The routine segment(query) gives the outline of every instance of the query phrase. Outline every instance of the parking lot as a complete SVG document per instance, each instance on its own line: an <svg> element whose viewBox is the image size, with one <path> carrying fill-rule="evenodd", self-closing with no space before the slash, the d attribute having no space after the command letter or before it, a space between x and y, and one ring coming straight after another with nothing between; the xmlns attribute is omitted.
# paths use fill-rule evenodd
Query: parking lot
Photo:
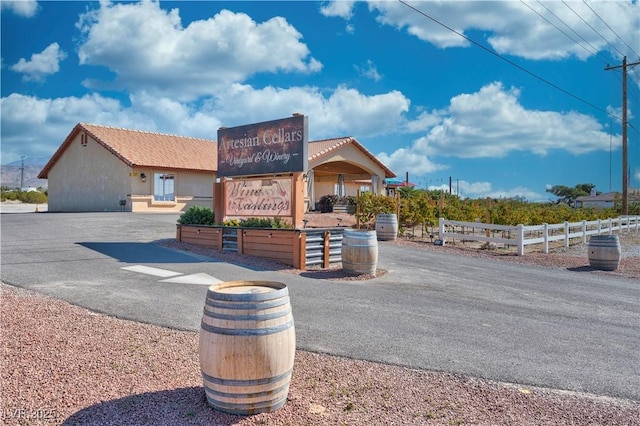
<svg viewBox="0 0 640 426"><path fill-rule="evenodd" d="M213 280L267 280L284 282L289 287L296 325L298 349L425 369L456 373L504 381L635 399L640 399L640 379L638 372L640 339L637 332L640 321L637 280L621 278L604 279L600 276L481 259L453 257L443 253L428 253L380 242L379 266L389 273L369 281L330 281L248 267L163 248L157 242L175 237L176 214L86 213L9 213L2 208L2 282L30 289L109 315L185 330L198 330L207 286Z"/></svg>

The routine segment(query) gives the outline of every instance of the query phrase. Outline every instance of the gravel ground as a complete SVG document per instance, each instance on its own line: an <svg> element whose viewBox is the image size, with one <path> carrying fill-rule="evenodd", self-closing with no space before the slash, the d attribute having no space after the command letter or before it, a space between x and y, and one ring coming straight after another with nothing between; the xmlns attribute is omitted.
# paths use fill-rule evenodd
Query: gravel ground
<svg viewBox="0 0 640 426"><path fill-rule="evenodd" d="M46 296L1 284L2 360L2 425L64 424L69 425L404 425L430 424L439 425L640 425L640 403L631 401L521 386L441 373L415 370L301 351L297 351L287 404L275 412L243 417L220 413L207 406L199 369L197 333L177 331L100 315Z"/></svg>
<svg viewBox="0 0 640 426"><path fill-rule="evenodd" d="M127 321L98 314L37 293L0 284L2 357L0 417L5 425L63 424L68 425L340 425L403 425L422 424L445 425L640 425L640 402L501 383L455 375L404 368L301 351L297 351L287 404L275 412L243 417L220 413L207 406L198 362L198 334ZM398 240L393 244L407 244L423 250L439 250L458 255L481 256L548 267L566 268L587 273L616 274L640 279L640 236L622 234L623 255L620 268L612 273L589 269L584 245L558 249L550 254L530 253L520 257L494 250L480 250L461 245L441 247L421 242ZM166 241L162 245L221 257L234 255ZM339 271L305 271L331 279L367 279L371 277L346 277ZM253 258L243 257L243 262L293 273L302 273Z"/></svg>

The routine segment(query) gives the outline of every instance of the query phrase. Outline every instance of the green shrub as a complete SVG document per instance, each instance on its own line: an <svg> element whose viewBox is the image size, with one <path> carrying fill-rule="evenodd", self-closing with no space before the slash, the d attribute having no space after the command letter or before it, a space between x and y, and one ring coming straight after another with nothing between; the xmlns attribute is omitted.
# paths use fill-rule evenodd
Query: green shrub
<svg viewBox="0 0 640 426"><path fill-rule="evenodd" d="M239 226L244 227L261 228L284 229L292 229L293 227L291 224L278 217L273 218L253 218L243 219L239 221Z"/></svg>
<svg viewBox="0 0 640 426"><path fill-rule="evenodd" d="M214 213L211 208L200 206L191 206L188 210L181 215L178 220L178 224L191 225L215 225L215 217Z"/></svg>
<svg viewBox="0 0 640 426"><path fill-rule="evenodd" d="M357 217L361 224L365 226L373 223L378 214L390 214L396 212L395 200L393 198L383 195L377 195L371 192L362 192L356 202L358 209Z"/></svg>
<svg viewBox="0 0 640 426"><path fill-rule="evenodd" d="M27 192L22 192L20 198L23 203L38 204L44 204L48 202L47 195L41 192L37 191L31 191Z"/></svg>
<svg viewBox="0 0 640 426"><path fill-rule="evenodd" d="M40 188L36 191L16 191L3 187L0 193L1 201L20 201L24 203L35 204L46 204L48 200L47 194Z"/></svg>

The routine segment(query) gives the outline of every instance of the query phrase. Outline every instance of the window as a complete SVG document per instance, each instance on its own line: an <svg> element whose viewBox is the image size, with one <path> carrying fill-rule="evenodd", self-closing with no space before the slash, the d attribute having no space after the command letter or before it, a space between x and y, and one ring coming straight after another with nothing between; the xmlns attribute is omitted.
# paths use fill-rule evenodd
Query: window
<svg viewBox="0 0 640 426"><path fill-rule="evenodd" d="M175 178L173 174L165 173L154 173L154 201L174 201L174 182Z"/></svg>

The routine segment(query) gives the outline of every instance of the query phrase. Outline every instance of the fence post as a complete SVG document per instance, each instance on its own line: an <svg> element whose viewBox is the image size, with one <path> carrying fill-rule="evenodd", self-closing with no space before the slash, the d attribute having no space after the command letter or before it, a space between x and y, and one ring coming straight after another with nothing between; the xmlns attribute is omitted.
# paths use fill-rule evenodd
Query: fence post
<svg viewBox="0 0 640 426"><path fill-rule="evenodd" d="M608 235L612 235L612 218L609 218L608 221Z"/></svg>
<svg viewBox="0 0 640 426"><path fill-rule="evenodd" d="M570 222L566 221L564 223L565 242L565 247L569 247L569 231L570 231L569 227L569 223Z"/></svg>
<svg viewBox="0 0 640 426"><path fill-rule="evenodd" d="M544 253L548 253L549 251L549 240L548 229L548 225L547 223L543 223L544 243L543 247L543 251Z"/></svg>
<svg viewBox="0 0 640 426"><path fill-rule="evenodd" d="M445 236L445 227L444 225L445 219L441 217L440 219L439 217L439 237L442 242L443 247L445 244L446 239Z"/></svg>
<svg viewBox="0 0 640 426"><path fill-rule="evenodd" d="M517 252L518 256L523 256L524 254L524 247L525 249L524 240L524 225L522 224L518 224L516 228L517 230Z"/></svg>
<svg viewBox="0 0 640 426"><path fill-rule="evenodd" d="M597 224L597 235L600 235L602 231L602 223L601 219L598 219Z"/></svg>
<svg viewBox="0 0 640 426"><path fill-rule="evenodd" d="M302 271L306 271L306 233L299 230L296 231L297 237L294 241L293 247L294 253L294 260L293 258L294 267Z"/></svg>
<svg viewBox="0 0 640 426"><path fill-rule="evenodd" d="M586 233L587 229L586 220L583 220L582 223L582 242L584 245L587 241L586 240Z"/></svg>

